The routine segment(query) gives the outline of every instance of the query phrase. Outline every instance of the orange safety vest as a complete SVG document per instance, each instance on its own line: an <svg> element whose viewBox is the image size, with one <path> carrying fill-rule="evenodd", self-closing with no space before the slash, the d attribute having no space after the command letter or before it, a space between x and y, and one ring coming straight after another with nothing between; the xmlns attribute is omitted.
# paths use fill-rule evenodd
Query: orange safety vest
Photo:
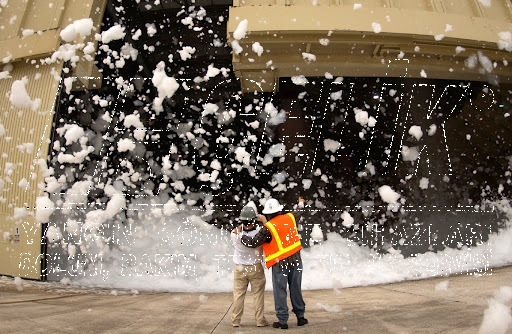
<svg viewBox="0 0 512 334"><path fill-rule="evenodd" d="M291 212L287 214L279 215L264 224L271 233L272 239L270 243L265 243L262 245L265 256L266 266L268 269L281 260L286 258L300 251L302 248L296 224L295 218Z"/></svg>

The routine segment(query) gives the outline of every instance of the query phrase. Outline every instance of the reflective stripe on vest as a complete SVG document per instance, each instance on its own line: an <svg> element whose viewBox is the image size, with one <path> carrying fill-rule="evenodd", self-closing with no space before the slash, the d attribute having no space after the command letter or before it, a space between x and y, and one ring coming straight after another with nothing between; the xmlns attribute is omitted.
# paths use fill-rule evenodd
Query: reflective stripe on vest
<svg viewBox="0 0 512 334"><path fill-rule="evenodd" d="M285 254L294 250L298 251L302 248L300 240L297 229L295 218L291 213L286 214L291 220L294 226L289 230L295 232L296 237L297 241L292 244L288 245L285 248L277 230L271 221L267 222L265 225L271 233L277 247L277 251L276 251L271 254L264 254L267 255L265 259L268 265L277 258ZM264 247L265 250L265 244Z"/></svg>

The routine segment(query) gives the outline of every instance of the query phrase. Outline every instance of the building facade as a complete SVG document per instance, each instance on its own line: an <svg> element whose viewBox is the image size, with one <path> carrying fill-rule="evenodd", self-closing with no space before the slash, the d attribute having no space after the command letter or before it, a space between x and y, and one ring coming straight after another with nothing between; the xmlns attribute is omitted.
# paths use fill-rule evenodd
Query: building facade
<svg viewBox="0 0 512 334"><path fill-rule="evenodd" d="M172 1L42 0L9 1L0 11L3 69L0 71L0 274L38 279L62 279L55 268L70 266L70 253L57 250L56 244L47 245L46 231L51 220L44 213L66 212L68 200L47 201L72 188L72 184L79 181L76 173L57 194L49 194L47 178L53 170L65 179L73 169L95 169L95 176L119 166L105 143L92 161L70 166L59 160L57 141L65 142L64 135L56 130L63 125L61 119L87 126L100 133L97 138L111 136L114 146L124 133L113 134L130 108L139 112L141 124L148 128L156 127L166 120L164 113L144 112L142 101L149 106L160 92L152 92L150 103L139 92L154 89L154 72L161 61L167 62L167 72L179 80L179 94L164 99L174 119L201 120L202 128L211 132L214 139L236 130L213 126L196 114L189 100L200 101L198 105L214 95L213 102L229 107L236 100L260 99L258 110L265 108L268 101L289 114L287 122L272 128L272 140L264 143L265 148L279 141L290 154L275 157L280 162L257 171L265 157L263 153L255 174L236 174L238 179L260 178L256 186L269 181L269 192L285 198L297 194L291 189L279 191L279 181L265 179L270 170L277 175L280 170L299 185L305 179L312 182L313 187L303 187L317 211L327 210L337 221L351 204L359 212L351 215L378 227L388 205L374 195L378 185L390 184L396 188L413 178L422 191L409 191L410 212L425 204L430 219L440 213L430 208L444 205L451 213L461 204L471 206L482 192L507 194L509 183L506 177L511 165L506 158L512 155L509 108L512 8L509 0L494 0L489 7L484 0ZM224 153L232 154L233 147L205 139L208 145L188 144L182 151L173 151L186 121L172 127L174 132L168 141L144 143L156 156L165 151L174 162L186 161L188 152L197 149L197 154L189 159L195 174ZM116 120L117 107L124 113L102 134L94 120L72 111L80 101L92 115L108 110ZM244 198L244 192L226 172L223 184L229 191L212 187L218 203L236 197ZM99 33L119 24L124 27L124 37L111 43ZM77 30L73 38L67 39L70 24L88 18L91 29L82 35ZM92 97L101 93L116 94L120 102L99 108ZM448 241L454 229L460 231L461 213L439 233ZM226 77L212 75L207 81L204 77L209 65L226 66ZM126 192L135 204L137 195L155 193L155 189L128 188ZM258 119L240 104L241 127ZM487 232L497 230L498 222L482 227L483 238L468 241L472 245L485 239ZM153 177L152 160L146 155L140 169ZM189 203L210 203L209 194L188 197ZM355 122L354 110L366 109L366 123ZM102 196L87 191L87 208ZM421 143L412 129L418 125L425 133ZM231 211L223 210L212 220L221 222ZM214 154L201 166L208 156L205 147L217 145ZM429 251L428 244L403 252L413 254L415 251ZM118 175L127 185L135 173ZM105 166L87 166L106 156ZM403 228L400 218L393 217L395 230ZM352 237L365 230L339 231ZM397 243L396 237L384 232L387 241ZM62 233L66 222L65 214L59 218ZM200 194L203 184L190 184ZM470 232L472 225L463 224L464 234ZM329 153L332 147L325 143L338 143L340 146ZM420 216L408 216L407 226ZM375 166L384 171L373 178ZM129 50L138 49L138 55L132 58ZM195 46L187 55L183 46ZM374 215L366 215L365 202ZM318 213L312 220L324 221ZM96 53L87 53L90 44ZM434 112L443 103L442 112ZM480 213L468 212L473 218ZM168 56L174 52L174 62ZM101 177L91 182L101 183Z"/></svg>

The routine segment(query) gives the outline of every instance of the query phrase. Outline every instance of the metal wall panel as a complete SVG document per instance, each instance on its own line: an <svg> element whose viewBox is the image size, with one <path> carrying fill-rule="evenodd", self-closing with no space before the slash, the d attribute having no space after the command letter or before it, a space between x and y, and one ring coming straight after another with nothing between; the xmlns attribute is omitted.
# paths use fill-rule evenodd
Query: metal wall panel
<svg viewBox="0 0 512 334"><path fill-rule="evenodd" d="M35 31L44 31L52 29L56 29L60 26L61 18L65 8L66 0L58 0L54 1L42 0L30 0L24 15L24 18L21 24L21 29L32 29Z"/></svg>
<svg viewBox="0 0 512 334"><path fill-rule="evenodd" d="M98 30L101 23L107 0L16 0L7 2L0 12L0 40L2 44L0 51L0 59L13 64L14 70L10 72L11 78L0 80L0 122L7 131L0 139L1 154L0 159L0 260L0 274L37 279L41 278L40 267L40 255L42 227L35 222L35 213L36 199L40 194L39 185L45 182L37 162L40 158L46 161L53 117L55 100L60 81L54 77L61 75L63 63L41 66L38 57L45 58L57 49L61 43L60 30L76 20L90 17ZM25 77L28 79L26 90L31 99L41 99L41 104L37 110L15 108L8 99L13 82ZM97 69L92 63L82 60L76 68L84 69L80 74L89 77L96 73ZM21 208L32 214L22 218L15 218L15 211ZM87 38L77 37L75 42L79 43L89 41L96 43L93 34ZM24 30L34 30L34 34L23 34ZM102 84L89 80L98 87Z"/></svg>
<svg viewBox="0 0 512 334"><path fill-rule="evenodd" d="M61 29L79 19L92 18L95 26L99 28L107 0L57 0L49 2L48 0L21 0L19 1L9 1L0 13L0 39L3 43L0 52L0 60L11 62L48 55L57 50L61 42L59 34ZM78 35L75 42L79 43L89 41L96 42L93 33L85 39Z"/></svg>
<svg viewBox="0 0 512 334"><path fill-rule="evenodd" d="M341 0L339 4L346 5L352 5L350 6L357 5L355 4L360 5L364 7L383 7L388 5L388 0Z"/></svg>
<svg viewBox="0 0 512 334"><path fill-rule="evenodd" d="M493 1L491 7L480 6L482 12L484 16L489 19L496 20L505 20L512 24L512 3L509 1Z"/></svg>
<svg viewBox="0 0 512 334"><path fill-rule="evenodd" d="M271 59L275 78L297 75L317 76L327 72L335 76L379 76L400 77L405 75L410 78L421 78L425 71L430 79L489 81L489 75L478 67L470 68L464 65L465 59L481 50L496 65L491 74L494 80L504 83L512 82L512 71L508 65L512 60L510 52L500 49L500 32L510 31L511 13L511 4L509 0L494 0L489 8L477 0L420 0L416 1L402 0L336 0L335 6L325 0L315 2L307 0L276 0L279 4L257 6L258 1L267 5L269 0L250 0L253 6L246 6L242 0L230 8L228 26L228 43L233 39L232 34L242 19L250 21L248 35L238 43L245 50L251 50L251 44L258 40L267 51L255 60L250 52L233 54L233 68L238 78L243 79L249 77L256 83L267 81L267 62ZM304 61L303 52L315 55L315 61ZM247 92L260 89L258 85L242 88ZM398 54L407 56L407 62L399 62ZM461 52L457 52L459 46L465 49Z"/></svg>
<svg viewBox="0 0 512 334"><path fill-rule="evenodd" d="M435 11L435 7L432 1L430 0L417 0L413 1L409 0L389 0L392 8L393 7L404 9L407 9L425 11Z"/></svg>
<svg viewBox="0 0 512 334"><path fill-rule="evenodd" d="M7 260L0 262L0 273L7 275L36 279L40 279L40 258L42 227L35 221L36 198L42 194L38 186L44 181L43 171L39 168L38 160L47 158L56 98L60 83L52 73L61 73L63 64L55 64L47 66L36 65L40 62L36 60L28 63L15 63L9 79L2 80L0 87L0 123L5 129L5 135L0 138L0 144L2 152L0 159L0 181L4 186L0 194L0 258ZM13 81L27 78L26 91L32 100L41 99L40 107L35 111L28 108L16 108L9 99ZM15 212L16 208L24 208L31 214L21 219L15 219Z"/></svg>
<svg viewBox="0 0 512 334"><path fill-rule="evenodd" d="M0 29L0 41L2 41L17 37L19 32L20 26L24 16L24 13L26 9L28 4L28 0L23 0L19 1L11 1L7 3L7 6L1 8L2 10L0 13L0 25L2 29ZM0 55L2 58L6 56L3 52Z"/></svg>
<svg viewBox="0 0 512 334"><path fill-rule="evenodd" d="M233 0L233 7L246 6L277 6L281 5L288 6L332 6L347 5L353 7L356 5L362 8L394 8L406 10L411 10L427 12L434 12L456 14L471 17L482 17L490 19L505 20L512 23L512 5L509 0L498 0L492 1L492 5L488 7L483 5L477 0L417 0L413 1L409 0Z"/></svg>
<svg viewBox="0 0 512 334"><path fill-rule="evenodd" d="M480 9L480 6L477 0L455 1L445 0L447 1L442 1L442 7L446 13L454 14L458 14L473 17L483 17L482 13Z"/></svg>
<svg viewBox="0 0 512 334"><path fill-rule="evenodd" d="M329 6L336 5L338 0L287 0L286 3L287 5L296 6Z"/></svg>

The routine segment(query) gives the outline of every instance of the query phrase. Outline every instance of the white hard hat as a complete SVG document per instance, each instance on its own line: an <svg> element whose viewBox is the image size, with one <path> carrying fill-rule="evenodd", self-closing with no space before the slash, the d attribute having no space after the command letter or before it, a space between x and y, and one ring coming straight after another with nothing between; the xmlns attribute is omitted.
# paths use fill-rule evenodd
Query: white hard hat
<svg viewBox="0 0 512 334"><path fill-rule="evenodd" d="M279 202L275 199L271 198L265 202L264 208L262 212L264 214L270 214L278 212L282 210L283 210L284 206L279 204Z"/></svg>

